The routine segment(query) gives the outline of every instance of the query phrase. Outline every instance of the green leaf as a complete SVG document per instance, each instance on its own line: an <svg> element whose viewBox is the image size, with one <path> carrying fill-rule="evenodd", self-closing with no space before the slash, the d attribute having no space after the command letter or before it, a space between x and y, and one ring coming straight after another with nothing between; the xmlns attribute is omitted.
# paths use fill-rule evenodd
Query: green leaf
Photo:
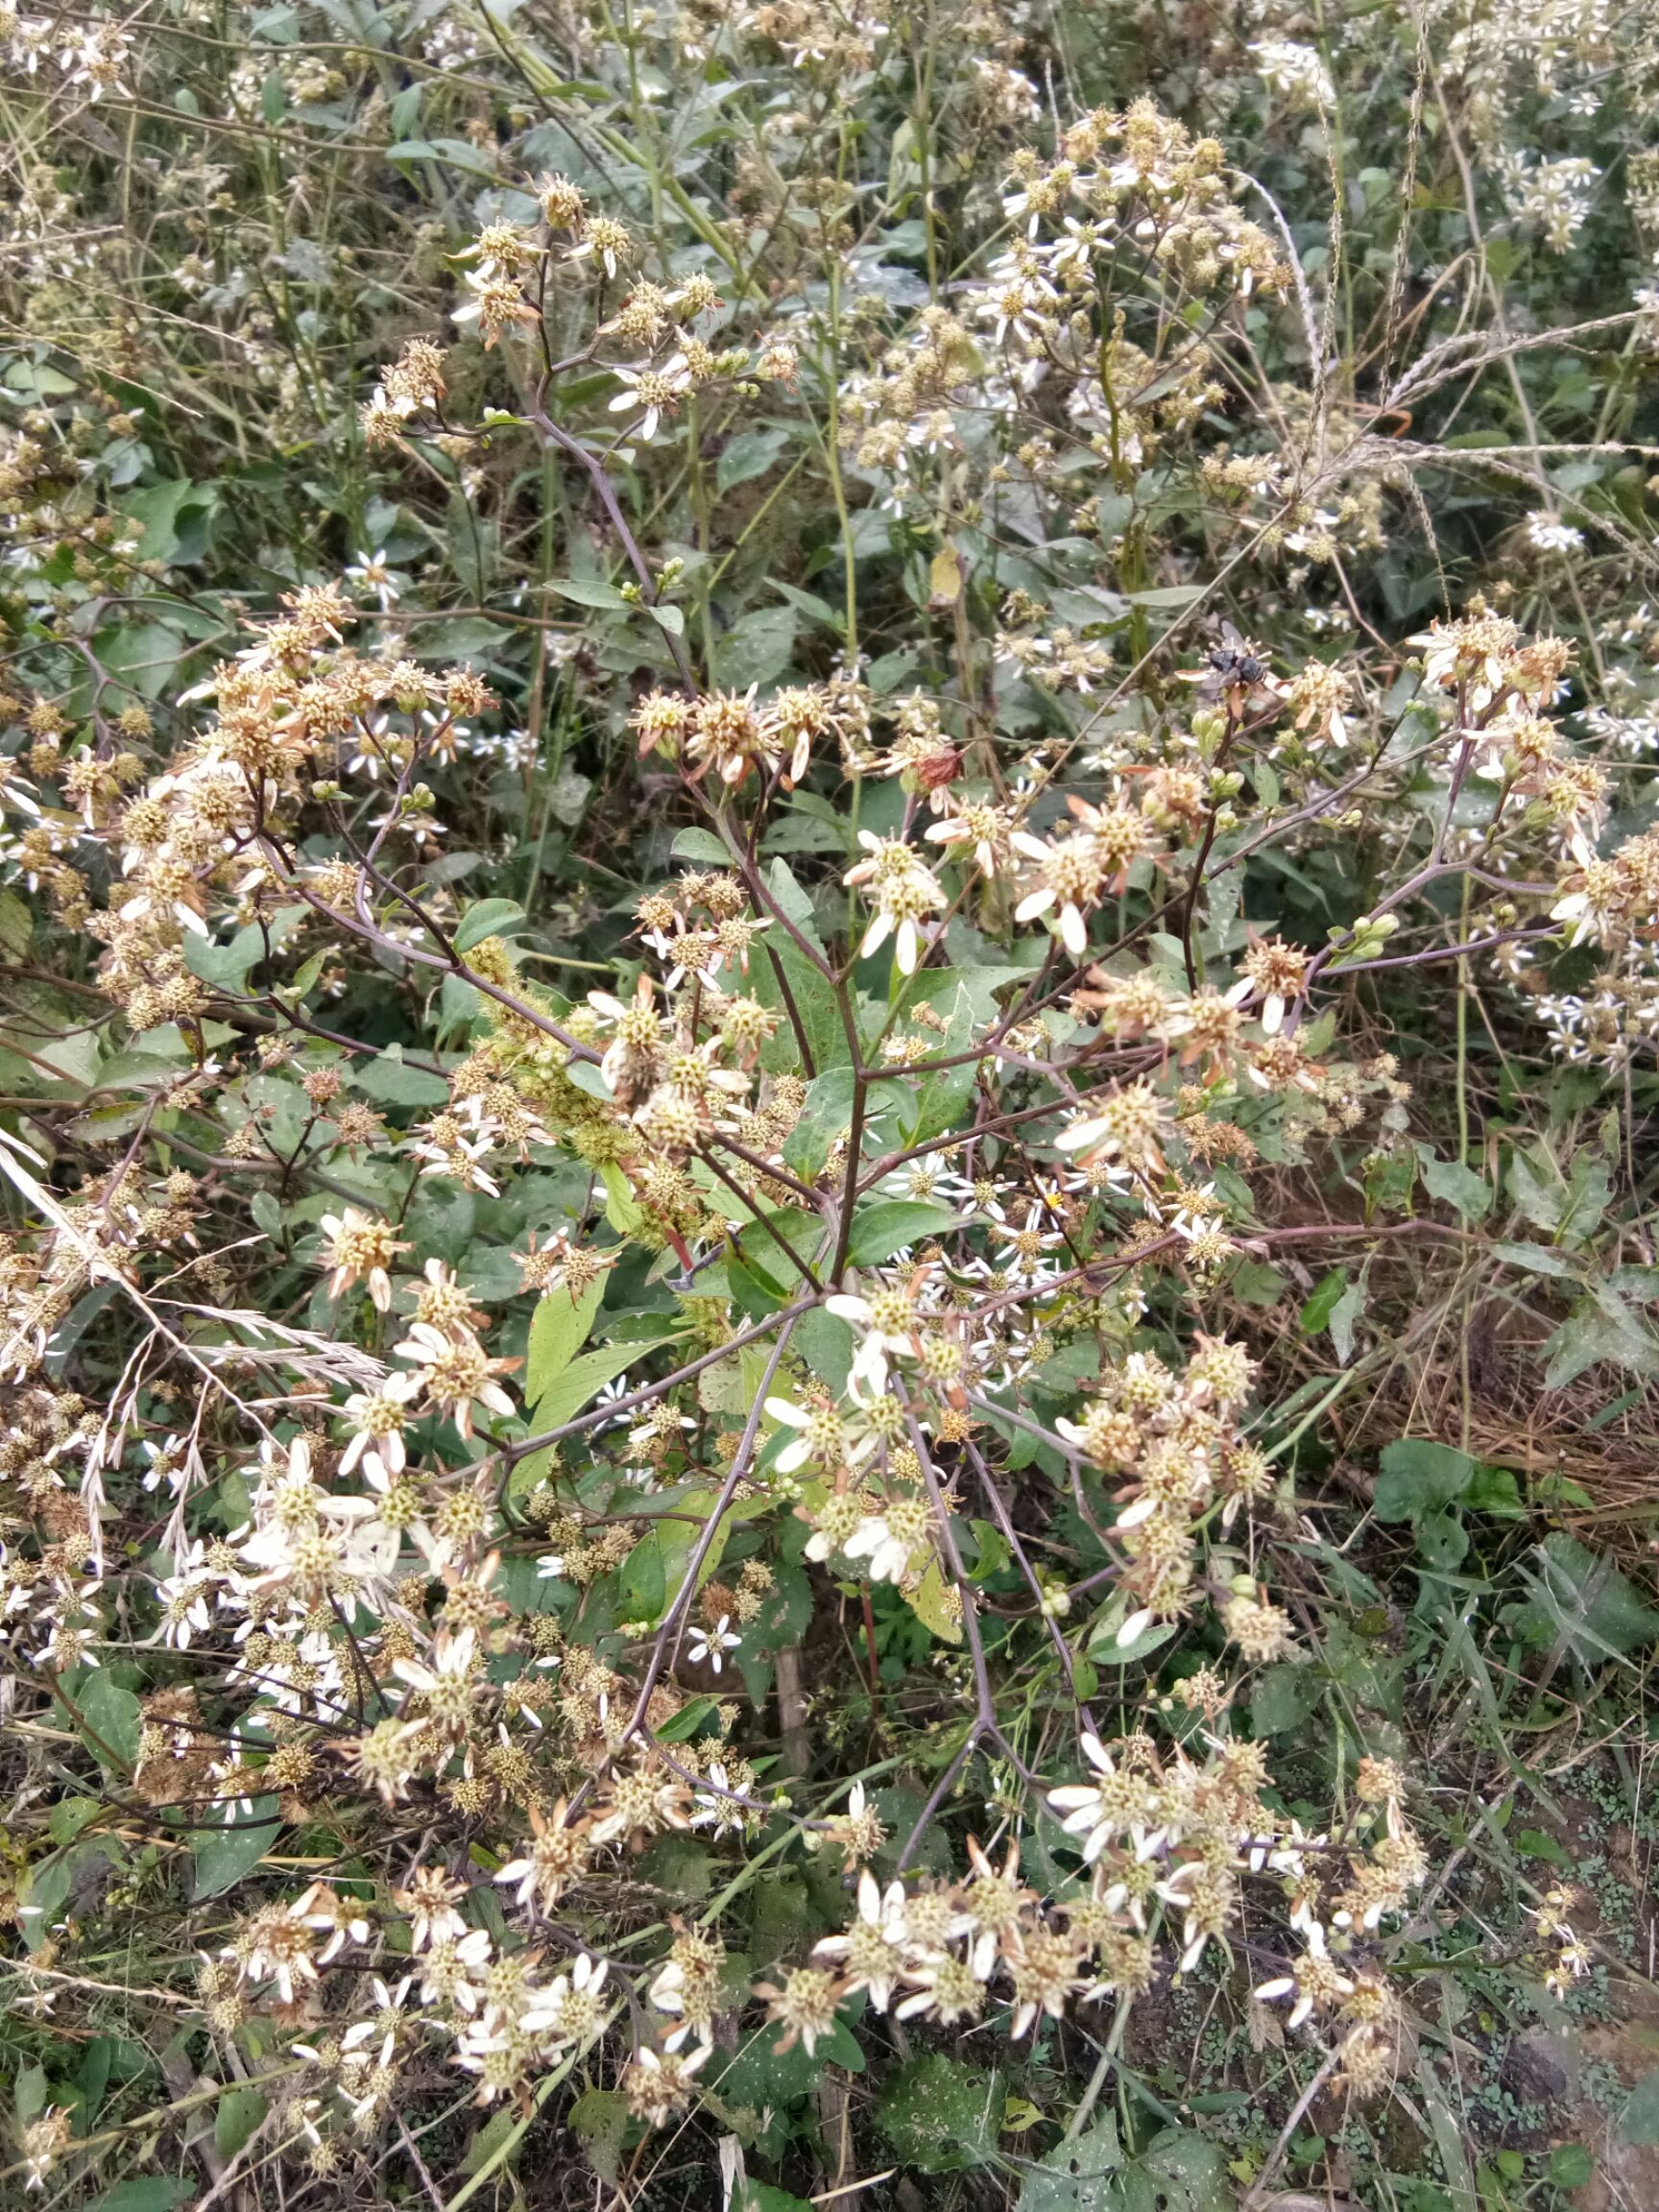
<svg viewBox="0 0 1659 2212"><path fill-rule="evenodd" d="M198 1901L224 1894L255 1867L275 1842L280 1829L278 1799L273 1794L254 1799L249 1812L233 1812L229 1826L213 1825L195 1830L193 1839L195 1869L193 1898Z"/></svg>
<svg viewBox="0 0 1659 2212"><path fill-rule="evenodd" d="M143 1719L138 1697L113 1681L104 1668L84 1672L74 1694L75 1702L90 1729L108 1750L130 1768L138 1761Z"/></svg>
<svg viewBox="0 0 1659 2212"><path fill-rule="evenodd" d="M1319 1703L1323 1688L1312 1668L1283 1661L1264 1669L1254 1685L1250 1710L1252 1731L1258 1739L1291 1734L1301 1728Z"/></svg>
<svg viewBox="0 0 1659 2212"><path fill-rule="evenodd" d="M725 844L715 833L700 828L685 828L678 832L671 848L672 856L695 861L705 866L727 868L731 862L731 854Z"/></svg>
<svg viewBox="0 0 1659 2212"><path fill-rule="evenodd" d="M1141 2156L1122 2169L1107 2200L1109 2212L1232 2212L1237 2199L1228 2181L1226 2155L1220 2145L1191 2128L1171 2128L1158 2134Z"/></svg>
<svg viewBox="0 0 1659 2212"><path fill-rule="evenodd" d="M533 1404L541 1399L557 1377L565 1371L588 1338L604 1294L607 1281L603 1275L589 1284L579 1299L573 1299L568 1290L559 1288L546 1293L535 1308L529 1330L525 1387L526 1399Z"/></svg>
<svg viewBox="0 0 1659 2212"><path fill-rule="evenodd" d="M1461 1502L1467 1509L1501 1515L1520 1514L1524 1508L1515 1476L1508 1470L1478 1464Z"/></svg>
<svg viewBox="0 0 1659 2212"><path fill-rule="evenodd" d="M738 433L729 439L720 455L716 469L716 490L723 493L767 472L773 466L790 442L790 433L781 427L764 427Z"/></svg>
<svg viewBox="0 0 1659 2212"><path fill-rule="evenodd" d="M1529 1242L1496 1242L1488 1248L1493 1256L1527 1272L1558 1279L1576 1277L1578 1270L1572 1260L1551 1248Z"/></svg>
<svg viewBox="0 0 1659 2212"><path fill-rule="evenodd" d="M1546 1389L1561 1389L1590 1368L1605 1361L1646 1378L1659 1372L1659 1343L1607 1285L1601 1284L1595 1294L1578 1301L1543 1348L1549 1358L1544 1380Z"/></svg>
<svg viewBox="0 0 1659 2212"><path fill-rule="evenodd" d="M639 1228L644 1218L643 1211L634 1194L632 1186L624 1170L615 1162L604 1162L600 1168L600 1175L607 1193L606 1219L619 1237L627 1238Z"/></svg>
<svg viewBox="0 0 1659 2212"><path fill-rule="evenodd" d="M48 1817L48 1832L54 1843L63 1847L71 1844L101 1809L100 1802L93 1798L69 1796L60 1798L53 1805Z"/></svg>
<svg viewBox="0 0 1659 2212"><path fill-rule="evenodd" d="M174 2208L184 2204L199 2193L199 2183L161 2176L141 2176L122 2181L93 2200L88 2212L174 2212Z"/></svg>
<svg viewBox="0 0 1659 2212"><path fill-rule="evenodd" d="M1414 1538L1419 1554L1430 1567L1441 1572L1453 1572L1468 1554L1471 1540L1458 1513L1449 1509L1435 1509L1425 1514L1414 1521Z"/></svg>
<svg viewBox="0 0 1659 2212"><path fill-rule="evenodd" d="M358 1063L353 1070L354 1085L379 1103L419 1107L445 1105L449 1097L448 1085L442 1077L404 1064L401 1045L394 1044L385 1047L374 1059Z"/></svg>
<svg viewBox="0 0 1659 2212"><path fill-rule="evenodd" d="M793 649L797 618L793 608L785 605L757 608L740 616L728 631L715 637L712 655L712 673L715 684L734 691L774 681L787 667Z"/></svg>
<svg viewBox="0 0 1659 2212"><path fill-rule="evenodd" d="M785 915L803 939L822 954L825 950L810 899L785 861L781 857L773 859L767 871L767 886L780 911Z"/></svg>
<svg viewBox="0 0 1659 2212"><path fill-rule="evenodd" d="M1632 2089L1616 2125L1616 2132L1623 2141L1633 2146L1659 2146L1659 2070L1648 2072Z"/></svg>
<svg viewBox="0 0 1659 2212"><path fill-rule="evenodd" d="M1346 1267L1339 1266L1332 1269L1322 1278L1301 1310L1300 1321L1304 1334L1312 1336L1328 1327L1333 1313L1348 1288L1349 1275Z"/></svg>
<svg viewBox="0 0 1659 2212"><path fill-rule="evenodd" d="M785 1146L784 1160L799 1177L812 1178L821 1171L834 1142L850 1126L854 1081L852 1067L843 1064L824 1070L809 1083L804 1110Z"/></svg>
<svg viewBox="0 0 1659 2212"><path fill-rule="evenodd" d="M114 2037L98 2034L88 2045L76 2081L81 2091L85 2122L89 2125L102 2102L108 2084L116 2046Z"/></svg>
<svg viewBox="0 0 1659 2212"><path fill-rule="evenodd" d="M269 2102L259 2091L249 2088L228 2088L221 2094L216 2108L213 2133L215 2146L221 2157L228 2160L235 2156L251 2140L267 2114Z"/></svg>
<svg viewBox="0 0 1659 2212"><path fill-rule="evenodd" d="M69 1895L77 1855L62 1851L28 1866L18 1886L20 1926L29 1951L37 1951L50 1936Z"/></svg>
<svg viewBox="0 0 1659 2212"><path fill-rule="evenodd" d="M1606 1161L1584 1149L1575 1159L1557 1230L1558 1240L1567 1244L1581 1243L1599 1227L1606 1212L1612 1190L1611 1174Z"/></svg>
<svg viewBox="0 0 1659 2212"><path fill-rule="evenodd" d="M1353 1354L1355 1330L1367 1303L1366 1282L1363 1275L1349 1286L1332 1309L1329 1323L1331 1337L1340 1365L1346 1366Z"/></svg>
<svg viewBox="0 0 1659 2212"><path fill-rule="evenodd" d="M1548 2178L1555 2188L1571 2191L1585 2187L1595 2175L1595 2161L1586 2148L1577 2144L1563 2144L1555 2147L1551 2155Z"/></svg>
<svg viewBox="0 0 1659 2212"><path fill-rule="evenodd" d="M640 1358L643 1347L636 1343L601 1347L572 1359L554 1379L545 1395L535 1405L531 1425L535 1431L559 1427L581 1412L603 1385Z"/></svg>
<svg viewBox="0 0 1659 2212"><path fill-rule="evenodd" d="M491 937L503 935L525 921L524 909L517 902L503 898L493 898L469 904L451 939L456 952L466 953Z"/></svg>
<svg viewBox="0 0 1659 2212"><path fill-rule="evenodd" d="M762 1599L759 1612L745 1635L745 1647L758 1653L773 1651L801 1640L813 1615L814 1594L810 1578L801 1567L781 1560L772 1567L776 1585Z"/></svg>
<svg viewBox="0 0 1659 2212"><path fill-rule="evenodd" d="M620 2173L622 2150L630 2116L626 2098L618 2092L592 2088L586 2091L571 2106L567 2122L599 2179L609 2186L615 2184Z"/></svg>
<svg viewBox="0 0 1659 2212"><path fill-rule="evenodd" d="M877 2122L901 2162L929 2176L989 2165L995 2158L1004 2090L1001 2073L982 2070L938 2053L928 2053L903 2065L878 2103Z"/></svg>
<svg viewBox="0 0 1659 2212"><path fill-rule="evenodd" d="M855 1351L852 1326L839 1316L816 1308L800 1318L792 1339L792 1350L799 1353L811 1374L839 1396L844 1389Z"/></svg>
<svg viewBox="0 0 1659 2212"><path fill-rule="evenodd" d="M862 1206L855 1211L848 1257L854 1265L875 1265L920 1239L940 1236L957 1225L957 1215L950 1209L920 1201L893 1200Z"/></svg>
<svg viewBox="0 0 1659 2212"><path fill-rule="evenodd" d="M960 1605L947 1602L950 1589L939 1560L933 1557L929 1562L914 1591L906 1589L903 1595L915 1616L935 1638L950 1644L959 1644L963 1637Z"/></svg>
<svg viewBox="0 0 1659 2212"><path fill-rule="evenodd" d="M1461 1498L1472 1480L1478 1463L1465 1453L1428 1439L1402 1439L1385 1447L1381 1456L1382 1473L1377 1483L1374 1509L1379 1520L1391 1523L1412 1520L1444 1508Z"/></svg>
<svg viewBox="0 0 1659 2212"><path fill-rule="evenodd" d="M1157 610L1177 610L1190 605L1204 596L1207 587L1197 584L1183 584L1144 589L1123 594L1130 605Z"/></svg>
<svg viewBox="0 0 1659 2212"><path fill-rule="evenodd" d="M1543 1861L1568 1871L1574 1863L1572 1857L1554 1839L1540 1830L1523 1829L1514 1835L1510 1842L1518 1857Z"/></svg>
<svg viewBox="0 0 1659 2212"><path fill-rule="evenodd" d="M1078 2138L1062 2141L1044 2157L1039 2166L1027 2173L1016 2212L1107 2212L1112 2180L1121 2163L1121 2152L1115 2116L1107 2112Z"/></svg>
<svg viewBox="0 0 1659 2212"><path fill-rule="evenodd" d="M43 2066L34 2063L20 2068L14 2083L14 2105L19 2122L25 2126L41 2111L47 2102L48 2092L47 2079Z"/></svg>
<svg viewBox="0 0 1659 2212"><path fill-rule="evenodd" d="M1478 1221L1485 1216L1493 1204L1494 1192L1486 1180L1462 1163L1437 1161L1431 1147L1419 1144L1417 1148L1422 1169L1422 1181L1431 1196L1454 1207L1465 1219Z"/></svg>
<svg viewBox="0 0 1659 2212"><path fill-rule="evenodd" d="M548 588L563 597L584 606L599 609L627 609L632 605L614 586L595 578L571 578L554 582Z"/></svg>
<svg viewBox="0 0 1659 2212"><path fill-rule="evenodd" d="M1564 1532L1558 1530L1546 1537L1538 1551L1540 1573L1521 1570L1555 1638L1592 1669L1659 1640L1659 1615L1618 1569Z"/></svg>
<svg viewBox="0 0 1659 2212"><path fill-rule="evenodd" d="M733 2212L814 2212L810 2202L776 2186L745 2177L739 2184L733 2200Z"/></svg>
<svg viewBox="0 0 1659 2212"><path fill-rule="evenodd" d="M0 891L0 950L14 959L21 959L27 951L33 932L33 915L23 901L12 890Z"/></svg>
<svg viewBox="0 0 1659 2212"><path fill-rule="evenodd" d="M657 1742L677 1743L688 1741L710 1716L718 1710L719 1700L708 1695L693 1697L665 1722L652 1731ZM661 1573L661 1557L659 1553L659 1573Z"/></svg>
<svg viewBox="0 0 1659 2212"><path fill-rule="evenodd" d="M663 1551L655 1528L637 1543L617 1572L620 1603L628 1619L649 1623L660 1618L665 1601L666 1588Z"/></svg>

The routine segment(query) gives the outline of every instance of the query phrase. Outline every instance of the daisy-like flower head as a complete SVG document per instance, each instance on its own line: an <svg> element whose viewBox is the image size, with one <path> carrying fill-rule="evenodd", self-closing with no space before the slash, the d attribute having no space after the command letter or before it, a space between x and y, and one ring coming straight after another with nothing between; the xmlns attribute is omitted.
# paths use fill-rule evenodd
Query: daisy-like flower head
<svg viewBox="0 0 1659 2212"><path fill-rule="evenodd" d="M690 387L690 372L684 354L675 353L661 369L646 364L636 369L616 368L612 371L623 388L610 402L610 412L636 412L638 418L630 425L632 432L647 442L654 438L663 416L675 413L680 397Z"/></svg>
<svg viewBox="0 0 1659 2212"><path fill-rule="evenodd" d="M833 1294L825 1301L827 1310L852 1324L860 1334L860 1343L848 1377L848 1394L865 1406L885 1393L889 1357L913 1355L918 1322L908 1291L877 1285L867 1295L848 1292Z"/></svg>
<svg viewBox="0 0 1659 2212"><path fill-rule="evenodd" d="M813 1959L837 1968L849 1992L864 1988L877 2011L887 2011L895 1990L906 1972L905 1953L908 1932L905 1915L906 1898L903 1881L896 1880L883 1890L869 1868L861 1870L858 1883L856 1915L847 1931L822 1939L814 1948Z"/></svg>
<svg viewBox="0 0 1659 2212"><path fill-rule="evenodd" d="M348 1398L341 1411L352 1425L352 1433L340 1459L340 1474L348 1475L361 1462L368 1473L377 1471L389 1481L401 1472L407 1462L402 1432L409 1404L421 1391L418 1378L409 1374L392 1374L373 1390L358 1391Z"/></svg>
<svg viewBox="0 0 1659 2212"><path fill-rule="evenodd" d="M449 1412L461 1436L470 1437L476 1409L507 1418L515 1411L512 1398L494 1378L518 1366L517 1359L489 1358L475 1337L465 1332L452 1335L430 1323L419 1320L412 1324L407 1337L395 1347L395 1355L415 1364L416 1380L435 1406Z"/></svg>
<svg viewBox="0 0 1659 2212"><path fill-rule="evenodd" d="M1142 1776L1119 1769L1096 1735L1085 1733L1079 1739L1083 1756L1098 1777L1094 1783L1065 1786L1047 1792L1049 1806L1062 1815L1062 1826L1068 1834L1084 1838L1083 1863L1092 1865L1107 1848L1128 1835L1136 1839L1137 1856L1146 1856L1163 1839L1146 1833L1153 1812L1152 1793Z"/></svg>
<svg viewBox="0 0 1659 2212"><path fill-rule="evenodd" d="M791 1474L810 1460L831 1470L843 1465L855 1466L872 1454L878 1440L875 1431L849 1424L826 1393L812 1396L805 1406L776 1395L765 1399L764 1411L771 1420L799 1432L779 1455L775 1465L779 1474Z"/></svg>
<svg viewBox="0 0 1659 2212"><path fill-rule="evenodd" d="M390 1310L392 1291L391 1269L398 1255L410 1248L407 1242L397 1238L391 1224L376 1218L350 1205L340 1214L325 1214L320 1224L328 1242L323 1262L330 1268L329 1297L337 1298L359 1280L366 1280L374 1308L382 1313Z"/></svg>
<svg viewBox="0 0 1659 2212"><path fill-rule="evenodd" d="M1021 829L1010 833L1012 850L1036 864L1036 881L1016 906L1015 920L1025 923L1052 910L1061 940L1074 960L1085 958L1088 947L1088 918L1104 888L1104 869L1093 839L1083 834L1050 842Z"/></svg>
<svg viewBox="0 0 1659 2212"><path fill-rule="evenodd" d="M862 887L876 910L860 943L859 957L869 957L892 935L895 939L895 959L902 974L913 974L921 962L923 944L921 926L928 914L944 908L948 902L942 884L902 837L879 837L871 831L859 830L858 838L867 855L845 874L844 884Z"/></svg>
<svg viewBox="0 0 1659 2212"><path fill-rule="evenodd" d="M694 1666L708 1665L716 1676L723 1671L726 1654L740 1647L742 1638L730 1630L731 1615L722 1614L711 1628L695 1626L688 1632L685 1658Z"/></svg>

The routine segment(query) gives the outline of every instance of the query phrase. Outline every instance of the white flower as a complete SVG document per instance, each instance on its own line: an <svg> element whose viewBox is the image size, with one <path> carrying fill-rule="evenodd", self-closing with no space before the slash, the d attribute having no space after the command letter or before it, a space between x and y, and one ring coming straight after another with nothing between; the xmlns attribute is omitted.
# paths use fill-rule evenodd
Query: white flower
<svg viewBox="0 0 1659 2212"><path fill-rule="evenodd" d="M344 578L361 591L373 590L383 613L395 604L398 596L400 580L389 565L386 552L383 548L372 554L359 552L355 563L344 568Z"/></svg>
<svg viewBox="0 0 1659 2212"><path fill-rule="evenodd" d="M568 1974L561 1973L545 1990L533 1991L528 2008L517 2023L521 2032L556 2041L573 2032L565 2023L565 2012L578 2009L571 2005L571 1999L597 1999L609 1972L608 1961L596 1961L585 1952L578 1957ZM586 2016L588 2008L584 2004L579 2010Z"/></svg>
<svg viewBox="0 0 1659 2212"><path fill-rule="evenodd" d="M813 1959L845 1962L855 1949L859 1955L859 1964L847 1983L848 1989L865 1988L876 2010L886 2012L898 1983L905 1971L904 1948L908 1934L905 1915L906 1898L903 1882L896 1879L883 1892L870 1869L860 1871L857 1891L857 1918L860 1928L822 1939L814 1948Z"/></svg>
<svg viewBox="0 0 1659 2212"><path fill-rule="evenodd" d="M1086 1760L1102 1779L1099 1783L1066 1786L1047 1792L1048 1804L1063 1815L1062 1826L1068 1834L1084 1837L1083 1863L1091 1865L1109 1845L1127 1833L1134 1839L1137 1858L1148 1858L1164 1839L1163 1831L1148 1833L1136 1817L1138 1813L1150 1810L1149 1793L1138 1786L1134 1777L1120 1774L1097 1735L1083 1733L1079 1744Z"/></svg>
<svg viewBox="0 0 1659 2212"><path fill-rule="evenodd" d="M1584 532L1539 509L1529 514L1525 524L1527 539L1533 547L1544 552L1571 552L1580 550L1586 542Z"/></svg>
<svg viewBox="0 0 1659 2212"><path fill-rule="evenodd" d="M775 1395L764 1402L764 1412L775 1422L801 1431L779 1455L775 1465L779 1474L791 1474L814 1456L827 1466L843 1463L856 1467L875 1448L878 1440L874 1432L849 1433L849 1426L831 1405L815 1404L805 1407Z"/></svg>
<svg viewBox="0 0 1659 2212"><path fill-rule="evenodd" d="M142 1477L142 1487L147 1492L154 1492L164 1480L167 1484L171 1495L176 1498L181 1494L187 1478L187 1470L178 1463L182 1448L181 1439L176 1434L170 1434L161 1446L146 1439L142 1448L152 1463Z"/></svg>
<svg viewBox="0 0 1659 2212"><path fill-rule="evenodd" d="M748 1810L735 1800L727 1767L719 1762L711 1762L708 1770L708 1787L694 1791L694 1808L687 1822L691 1828L710 1827L716 1837L742 1833L748 1825Z"/></svg>
<svg viewBox="0 0 1659 2212"><path fill-rule="evenodd" d="M639 410L639 419L630 428L648 443L655 435L663 413L673 413L682 395L690 387L690 372L684 355L676 353L661 370L645 365L637 369L614 368L613 372L624 388L609 403L611 412Z"/></svg>
<svg viewBox="0 0 1659 2212"><path fill-rule="evenodd" d="M898 1583L906 1572L915 1545L907 1538L894 1531L884 1515L866 1515L841 1549L850 1560L868 1555L873 1581Z"/></svg>
<svg viewBox="0 0 1659 2212"><path fill-rule="evenodd" d="M717 1676L723 1670L725 1653L737 1649L742 1642L740 1636L730 1631L730 1616L722 1614L711 1630L698 1626L691 1628L686 1648L686 1659L695 1667L707 1662Z"/></svg>
<svg viewBox="0 0 1659 2212"><path fill-rule="evenodd" d="M889 1355L905 1356L913 1353L915 1321L907 1295L900 1290L881 1290L873 1298L852 1293L836 1293L824 1301L827 1310L858 1329L862 1338L848 1376L847 1393L860 1404L868 1406L886 1392Z"/></svg>

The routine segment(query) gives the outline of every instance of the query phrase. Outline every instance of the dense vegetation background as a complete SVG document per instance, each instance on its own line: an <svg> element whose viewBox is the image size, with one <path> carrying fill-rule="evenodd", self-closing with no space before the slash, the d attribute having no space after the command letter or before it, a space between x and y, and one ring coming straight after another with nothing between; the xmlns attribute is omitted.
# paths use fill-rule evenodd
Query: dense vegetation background
<svg viewBox="0 0 1659 2212"><path fill-rule="evenodd" d="M1606 0L1000 6L322 0L252 8L0 12L0 2060L9 2105L0 2201L60 2207L960 2207L962 2212L1636 2212L1659 2200L1653 1707L1659 973L1659 15Z"/></svg>

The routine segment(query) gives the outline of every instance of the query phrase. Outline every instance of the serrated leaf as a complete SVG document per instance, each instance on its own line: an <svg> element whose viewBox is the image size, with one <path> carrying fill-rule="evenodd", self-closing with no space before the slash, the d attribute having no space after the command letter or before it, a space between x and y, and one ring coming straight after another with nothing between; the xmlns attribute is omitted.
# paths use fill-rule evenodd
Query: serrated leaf
<svg viewBox="0 0 1659 2212"><path fill-rule="evenodd" d="M1376 1488L1374 1509L1379 1520L1386 1522L1409 1521L1442 1509L1461 1498L1474 1475L1477 1463L1469 1455L1430 1439L1401 1439L1385 1447L1381 1456L1382 1471Z"/></svg>
<svg viewBox="0 0 1659 2212"><path fill-rule="evenodd" d="M704 829L691 827L681 830L676 835L671 848L672 856L695 861L704 865L724 868L730 865L731 855L726 846L716 834Z"/></svg>
<svg viewBox="0 0 1659 2212"><path fill-rule="evenodd" d="M130 1769L136 1764L139 1754L143 1718L137 1695L114 1682L101 1667L84 1674L75 1695L75 1703L101 1743Z"/></svg>
<svg viewBox="0 0 1659 2212"><path fill-rule="evenodd" d="M855 1213L848 1257L854 1265L876 1265L922 1238L941 1236L957 1225L957 1217L951 1210L921 1201L891 1200L859 1207Z"/></svg>
<svg viewBox="0 0 1659 2212"><path fill-rule="evenodd" d="M517 901L495 897L469 904L455 930L452 942L457 952L465 953L493 936L499 936L525 922L524 909Z"/></svg>
<svg viewBox="0 0 1659 2212"><path fill-rule="evenodd" d="M553 1380L547 1391L536 1404L530 1424L535 1431L557 1428L580 1413L607 1382L619 1375L642 1357L644 1348L636 1343L601 1347L573 1358Z"/></svg>
<svg viewBox="0 0 1659 2212"><path fill-rule="evenodd" d="M955 1645L964 1638L959 1606L949 1601L954 1596L937 1558L930 1561L914 1592L905 1591L906 1600L918 1620L938 1639Z"/></svg>
<svg viewBox="0 0 1659 2212"><path fill-rule="evenodd" d="M1000 2072L986 2072L940 2053L928 2053L902 2065L878 2104L877 2122L902 2162L928 2176L990 2165L996 2156L998 2125L1003 2105L1004 2084Z"/></svg>
<svg viewBox="0 0 1659 2212"><path fill-rule="evenodd" d="M561 596L577 604L595 609L629 609L632 603L613 585L595 578L569 578L553 582L548 588Z"/></svg>
<svg viewBox="0 0 1659 2212"><path fill-rule="evenodd" d="M1309 1335L1313 1335L1328 1327L1332 1315L1348 1286L1349 1275L1346 1267L1339 1266L1332 1269L1322 1278L1302 1308L1300 1317L1302 1331Z"/></svg>
<svg viewBox="0 0 1659 2212"><path fill-rule="evenodd" d="M537 1403L558 1376L565 1370L588 1338L604 1294L607 1280L601 1275L575 1300L566 1289L558 1288L541 1297L532 1315L528 1338L525 1389L527 1401Z"/></svg>
<svg viewBox="0 0 1659 2212"><path fill-rule="evenodd" d="M1431 1147L1418 1145L1423 1183L1432 1197L1454 1207L1466 1220L1479 1221L1489 1212L1494 1198L1492 1188L1484 1178L1461 1163L1436 1160Z"/></svg>
<svg viewBox="0 0 1659 2212"><path fill-rule="evenodd" d="M233 1811L229 1825L215 1824L195 1830L192 1840L195 1867L193 1897L197 1902L223 1894L249 1874L274 1845L280 1829L278 1799L273 1794L255 1798L248 1811Z"/></svg>
<svg viewBox="0 0 1659 2212"><path fill-rule="evenodd" d="M257 2090L238 2087L226 2089L221 2095L216 2107L213 2132L215 2146L221 2157L228 2161L249 2143L269 2110L267 2099Z"/></svg>

